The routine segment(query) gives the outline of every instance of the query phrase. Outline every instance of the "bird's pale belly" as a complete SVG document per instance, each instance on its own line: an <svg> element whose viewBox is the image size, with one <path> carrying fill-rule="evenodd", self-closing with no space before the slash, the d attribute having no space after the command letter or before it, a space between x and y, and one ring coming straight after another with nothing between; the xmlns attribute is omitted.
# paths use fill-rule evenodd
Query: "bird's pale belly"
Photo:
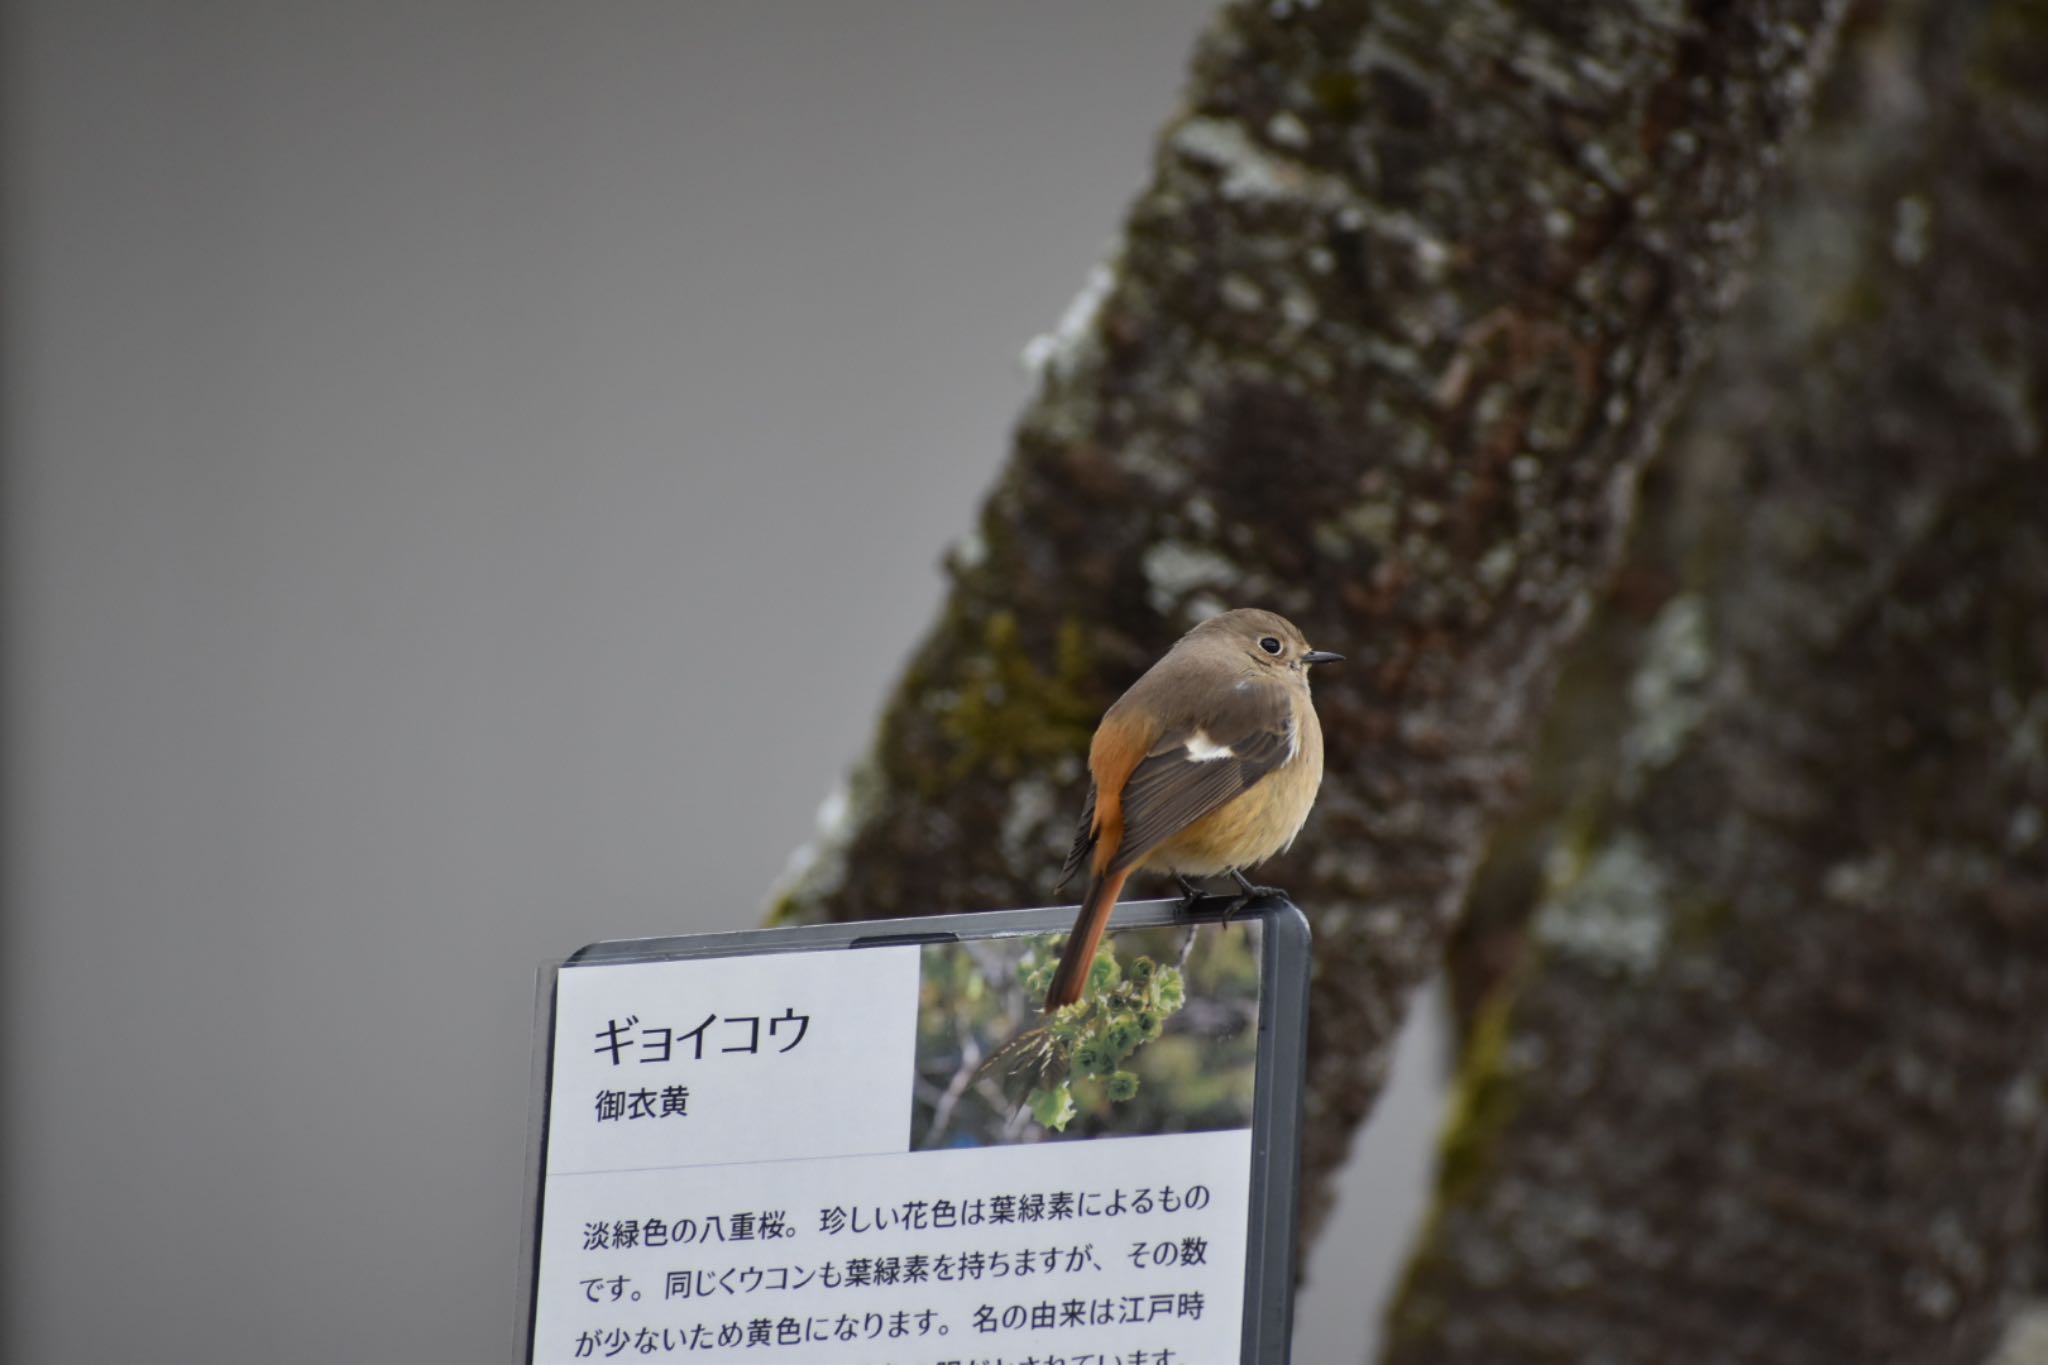
<svg viewBox="0 0 2048 1365"><path fill-rule="evenodd" d="M1283 851L1298 834L1313 803L1321 778L1320 743L1314 749L1158 846L1140 865L1151 870L1195 876L1208 876L1255 865Z"/></svg>

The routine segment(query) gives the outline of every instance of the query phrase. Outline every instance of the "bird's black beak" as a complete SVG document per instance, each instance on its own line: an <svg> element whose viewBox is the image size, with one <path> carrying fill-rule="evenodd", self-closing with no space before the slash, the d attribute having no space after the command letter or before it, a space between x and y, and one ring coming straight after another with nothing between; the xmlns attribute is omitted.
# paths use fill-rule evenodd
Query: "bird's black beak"
<svg viewBox="0 0 2048 1365"><path fill-rule="evenodd" d="M1305 664L1314 665L1331 663L1343 661L1345 657L1341 654L1329 651L1316 650L1307 653L1302 657Z"/></svg>

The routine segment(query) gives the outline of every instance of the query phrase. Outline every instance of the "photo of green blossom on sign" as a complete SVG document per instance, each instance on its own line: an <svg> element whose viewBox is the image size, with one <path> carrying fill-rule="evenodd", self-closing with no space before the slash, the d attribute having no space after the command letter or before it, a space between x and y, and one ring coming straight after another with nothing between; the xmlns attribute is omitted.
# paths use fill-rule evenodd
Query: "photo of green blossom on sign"
<svg viewBox="0 0 2048 1365"><path fill-rule="evenodd" d="M1252 923L1119 929L1106 937L1078 1003L1047 1016L1040 1009L1065 935L1024 935L926 946L922 958L911 1140L913 1151L1070 1139L1205 1131L1250 1127L1256 1066L1260 925Z"/></svg>

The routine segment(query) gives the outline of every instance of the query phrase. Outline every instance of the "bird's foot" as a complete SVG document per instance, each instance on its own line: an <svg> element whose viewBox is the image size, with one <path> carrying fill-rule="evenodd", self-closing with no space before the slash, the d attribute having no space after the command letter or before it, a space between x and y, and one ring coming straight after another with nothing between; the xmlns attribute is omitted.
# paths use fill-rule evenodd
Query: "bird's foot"
<svg viewBox="0 0 2048 1365"><path fill-rule="evenodd" d="M1243 893L1242 900L1287 896L1285 890L1279 887L1255 884L1249 881L1240 870L1232 869L1229 874L1237 884Z"/></svg>
<svg viewBox="0 0 2048 1365"><path fill-rule="evenodd" d="M1174 879L1184 892L1178 908L1184 913L1190 911L1204 898L1205 892L1201 887L1184 876L1175 874Z"/></svg>
<svg viewBox="0 0 2048 1365"><path fill-rule="evenodd" d="M1287 895L1283 888L1252 883L1238 869L1232 869L1229 874L1242 892L1223 910L1222 921L1227 924L1258 902L1271 898L1283 898Z"/></svg>

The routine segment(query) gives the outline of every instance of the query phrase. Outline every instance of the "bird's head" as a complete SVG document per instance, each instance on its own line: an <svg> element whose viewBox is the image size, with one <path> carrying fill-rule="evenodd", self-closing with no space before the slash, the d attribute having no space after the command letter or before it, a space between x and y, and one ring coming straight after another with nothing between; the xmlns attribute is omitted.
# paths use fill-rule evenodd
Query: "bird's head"
<svg viewBox="0 0 2048 1365"><path fill-rule="evenodd" d="M1184 639L1184 643L1220 644L1251 661L1255 667L1270 668L1303 675L1309 666L1340 661L1344 656L1333 652L1312 649L1300 630L1287 619L1272 612L1256 609L1238 609L1219 614L1197 625Z"/></svg>

